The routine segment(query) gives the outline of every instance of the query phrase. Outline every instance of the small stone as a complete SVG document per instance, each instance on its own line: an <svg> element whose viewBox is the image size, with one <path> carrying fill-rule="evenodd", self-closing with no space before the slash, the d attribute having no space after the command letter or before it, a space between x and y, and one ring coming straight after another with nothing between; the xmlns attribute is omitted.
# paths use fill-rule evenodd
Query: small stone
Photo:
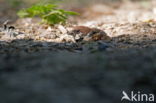
<svg viewBox="0 0 156 103"><path fill-rule="evenodd" d="M61 35L60 38L57 39L58 42L70 42L75 43L74 37L71 35L63 34L65 35Z"/></svg>
<svg viewBox="0 0 156 103"><path fill-rule="evenodd" d="M66 34L67 32L66 28L61 25L59 25L58 28L63 34Z"/></svg>

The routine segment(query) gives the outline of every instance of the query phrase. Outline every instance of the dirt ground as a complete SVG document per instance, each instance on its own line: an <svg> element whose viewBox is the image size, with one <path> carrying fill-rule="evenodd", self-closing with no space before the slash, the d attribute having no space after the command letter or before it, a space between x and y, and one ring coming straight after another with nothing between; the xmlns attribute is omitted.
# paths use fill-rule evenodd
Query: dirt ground
<svg viewBox="0 0 156 103"><path fill-rule="evenodd" d="M156 86L156 64L156 8L156 0L147 0L149 1L130 2L130 1L110 3L98 3L86 6L80 8L76 7L72 7L68 9L81 13L81 16L71 17L66 25L60 25L50 26L38 23L39 19L32 19L28 18L24 19L19 19L14 15L10 15L10 12L14 13L15 11L5 11L11 9L0 6L4 9L0 9L0 21L1 23L0 32L0 97L1 103L79 103L121 103L122 91L126 91L129 93L132 91L144 93L151 93L156 94L155 84ZM105 32L111 39L107 40L104 39L96 41L92 40L86 41L76 41L74 36L70 34L75 26L83 26L98 29ZM15 30L5 30L3 22L9 19L13 20L6 25L9 26L14 26ZM2 2L0 5L5 5ZM124 101L126 103L130 102Z"/></svg>

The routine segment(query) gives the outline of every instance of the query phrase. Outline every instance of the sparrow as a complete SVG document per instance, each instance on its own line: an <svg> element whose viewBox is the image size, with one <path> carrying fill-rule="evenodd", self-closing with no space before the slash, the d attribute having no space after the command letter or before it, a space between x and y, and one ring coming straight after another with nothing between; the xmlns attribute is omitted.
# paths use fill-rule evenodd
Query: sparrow
<svg viewBox="0 0 156 103"><path fill-rule="evenodd" d="M105 32L101 30L96 28L92 28L85 26L77 26L73 27L73 29L70 34L74 36L76 41L83 41L81 40L87 41L91 41L106 40L110 40L110 38Z"/></svg>

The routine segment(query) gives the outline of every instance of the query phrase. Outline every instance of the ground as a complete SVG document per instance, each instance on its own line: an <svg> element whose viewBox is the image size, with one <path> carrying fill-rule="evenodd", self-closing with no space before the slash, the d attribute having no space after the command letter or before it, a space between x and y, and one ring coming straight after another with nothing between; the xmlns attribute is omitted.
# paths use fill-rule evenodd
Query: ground
<svg viewBox="0 0 156 103"><path fill-rule="evenodd" d="M1 103L13 103L11 102L19 103L23 102L28 103L82 103L115 103L113 102L121 103L122 91L128 92L132 91L144 93L151 93L156 94L156 90L155 88L156 82L155 78L156 74L156 58L155 60L156 54L156 2L151 0L147 1L139 2L131 2L127 1L123 2L117 2L110 4L93 4L82 8L68 8L81 13L81 16L71 17L66 25L60 25L50 26L38 23L39 19L15 19L18 17L12 16L7 16L11 14L6 12L6 15L0 12L0 18L1 16L0 22L6 21L8 17L15 21L7 24L8 27L12 25L17 29L9 31L3 28L4 24L1 23L0 34L0 88L0 97ZM73 35L70 34L75 26L83 26L92 28L96 28L105 32L110 37L109 41L104 39L96 41L88 40L90 41L76 41Z"/></svg>

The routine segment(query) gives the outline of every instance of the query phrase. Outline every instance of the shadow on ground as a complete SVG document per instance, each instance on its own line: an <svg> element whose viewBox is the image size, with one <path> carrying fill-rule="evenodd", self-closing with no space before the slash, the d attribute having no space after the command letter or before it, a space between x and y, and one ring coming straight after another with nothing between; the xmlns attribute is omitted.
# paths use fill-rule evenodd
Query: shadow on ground
<svg viewBox="0 0 156 103"><path fill-rule="evenodd" d="M79 53L69 52L70 45L68 48L59 48L58 45L66 45L63 44L36 42L32 40L15 40L10 43L6 42L0 42L0 50L1 48L0 61L0 97L1 103L53 103L117 103L121 103L122 91L126 91L128 94L131 91L139 91L142 93L156 93L155 84L156 86L156 69L155 71L156 63L156 48L152 46L150 47L139 48L134 46L134 48L130 47L126 49L113 49L113 51L104 51L92 53ZM121 44L121 38L118 42L117 47ZM126 42L121 45L132 45ZM152 42L148 44L154 44L154 41L150 41ZM111 42L114 43L115 41Z"/></svg>

